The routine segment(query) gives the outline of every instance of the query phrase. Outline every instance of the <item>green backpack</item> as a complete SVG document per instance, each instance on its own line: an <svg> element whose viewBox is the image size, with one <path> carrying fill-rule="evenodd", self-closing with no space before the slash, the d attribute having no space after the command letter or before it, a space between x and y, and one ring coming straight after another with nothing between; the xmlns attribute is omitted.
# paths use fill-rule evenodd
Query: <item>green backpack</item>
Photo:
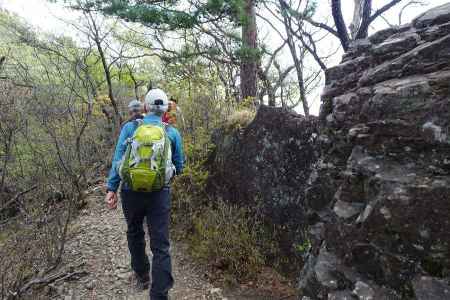
<svg viewBox="0 0 450 300"><path fill-rule="evenodd" d="M122 179L132 191L141 192L151 192L160 190L169 183L175 172L175 168L172 162L171 144L166 132L166 125L160 126L148 124L143 124L142 120L139 120L135 131L132 137L127 140L127 147L120 166L119 173Z"/></svg>

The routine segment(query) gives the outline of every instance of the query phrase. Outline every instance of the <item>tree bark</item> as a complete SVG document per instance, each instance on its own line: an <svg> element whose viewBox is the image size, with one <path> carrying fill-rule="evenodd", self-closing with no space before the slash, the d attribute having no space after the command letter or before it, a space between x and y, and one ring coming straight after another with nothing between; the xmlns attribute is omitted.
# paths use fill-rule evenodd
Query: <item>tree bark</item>
<svg viewBox="0 0 450 300"><path fill-rule="evenodd" d="M257 59L256 55L257 45L257 29L256 25L255 0L245 0L245 19L242 28L242 44L244 52L241 63L240 77L241 83L241 94L243 100L249 97L255 98L257 94Z"/></svg>
<svg viewBox="0 0 450 300"><path fill-rule="evenodd" d="M349 27L352 40L356 37L358 31L361 24L363 9L362 11L363 4L363 0L354 0L354 8L352 21Z"/></svg>
<svg viewBox="0 0 450 300"><path fill-rule="evenodd" d="M141 84L139 83L138 82L133 73L133 71L131 67L127 65L128 71L133 83L134 88L135 98L138 100L140 100L139 93L139 88Z"/></svg>
<svg viewBox="0 0 450 300"><path fill-rule="evenodd" d="M259 76L262 83L264 89L260 94L260 100L261 104L264 104L264 97L267 93L268 99L268 106L276 106L276 99L274 91L270 81L266 74L262 69L260 65L259 70Z"/></svg>
<svg viewBox="0 0 450 300"><path fill-rule="evenodd" d="M306 97L306 93L305 89L303 71L303 58L299 59L297 52L295 43L293 39L292 31L292 26L291 21L288 16L287 8L284 2L280 0L280 6L283 11L282 16L283 14L283 22L286 30L287 38L287 43L291 53L293 59L297 77L299 89L300 97L305 116L309 118L309 109Z"/></svg>
<svg viewBox="0 0 450 300"><path fill-rule="evenodd" d="M367 37L368 35L368 29L370 25L374 20L393 7L402 1L403 0L392 0L377 10L372 14L372 0L365 0L363 10L363 14L361 24L355 39L362 39Z"/></svg>
<svg viewBox="0 0 450 300"><path fill-rule="evenodd" d="M363 5L361 19L361 23L356 35L354 38L355 40L358 39L362 39L367 37L368 35L368 29L371 22L372 2L372 0L365 0Z"/></svg>
<svg viewBox="0 0 450 300"><path fill-rule="evenodd" d="M344 50L345 51L347 51L349 47L350 40L344 19L342 13L341 4L341 0L331 0L332 12L333 19L335 24L339 39Z"/></svg>
<svg viewBox="0 0 450 300"><path fill-rule="evenodd" d="M100 34L95 21L93 17L89 11L88 15L92 24L89 26L92 26L91 30L92 32L94 42L96 45L101 61L104 72L105 78L107 83L108 93L109 98L114 111L114 119L115 135L118 136L120 132L122 120L117 102L114 96L113 89L111 72L109 66L107 62L106 56L101 43L101 39Z"/></svg>

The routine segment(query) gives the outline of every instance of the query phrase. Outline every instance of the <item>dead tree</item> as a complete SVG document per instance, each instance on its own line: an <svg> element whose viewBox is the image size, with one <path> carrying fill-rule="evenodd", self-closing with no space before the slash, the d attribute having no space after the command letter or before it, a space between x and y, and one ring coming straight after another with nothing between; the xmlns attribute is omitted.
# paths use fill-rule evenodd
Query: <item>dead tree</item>
<svg viewBox="0 0 450 300"><path fill-rule="evenodd" d="M304 112L305 116L309 116L309 111L308 96L320 78L322 71L326 69L325 62L329 55L322 57L319 53L316 46L317 41L324 38L317 35L318 31L313 31L305 26L303 17L307 15L308 5L302 7L303 1L296 2L295 8L293 2L288 3L283 0L280 0L275 3L263 3L265 10L271 14L271 18L258 14L259 18L266 22L281 39L283 43L273 53L278 53L287 45L292 61L292 65L289 65L283 69L274 58L269 56L268 64L274 62L273 66L279 76L279 80L272 85L275 90L271 93L267 93L269 86L267 76L267 72L260 72L260 76L263 83L264 91L269 97L269 103L273 100L276 91L278 99L281 101L282 106L290 107L301 104ZM305 68L304 60L311 57L316 61L319 68ZM289 80L289 74L291 71L295 72L296 80ZM296 85L297 99L293 101L294 93L292 87ZM275 19L278 23L273 23Z"/></svg>
<svg viewBox="0 0 450 300"><path fill-rule="evenodd" d="M110 31L103 33L100 28L92 12L88 10L85 10L84 13L86 20L87 30L88 37L95 43L98 53L100 57L104 73L105 79L107 84L108 94L109 99L114 112L115 132L117 136L120 131L122 120L117 101L114 96L112 79L111 70L112 63L108 61L103 42L107 37L110 33Z"/></svg>
<svg viewBox="0 0 450 300"><path fill-rule="evenodd" d="M324 23L315 21L314 19L307 15L301 16L304 20L313 26L327 31L337 37L340 41L342 48L347 51L351 42L354 40L366 38L368 35L369 26L379 17L403 0L391 0L379 8L374 11L373 8L373 0L354 0L354 9L352 21L348 29L342 13L342 0L331 0L331 8L334 25L334 28Z"/></svg>

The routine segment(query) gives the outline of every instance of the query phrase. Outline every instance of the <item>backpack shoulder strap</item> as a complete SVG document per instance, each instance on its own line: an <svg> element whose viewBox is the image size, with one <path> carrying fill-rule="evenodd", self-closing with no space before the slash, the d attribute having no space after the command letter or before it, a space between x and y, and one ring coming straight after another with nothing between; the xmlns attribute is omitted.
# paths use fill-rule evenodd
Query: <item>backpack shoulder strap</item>
<svg viewBox="0 0 450 300"><path fill-rule="evenodd" d="M135 119L134 121L133 119L134 126L135 124L135 129L136 129L141 125L143 124L143 119Z"/></svg>
<svg viewBox="0 0 450 300"><path fill-rule="evenodd" d="M167 135L168 130L171 126L170 124L166 122L162 122L162 128L163 128L166 135Z"/></svg>
<svg viewBox="0 0 450 300"><path fill-rule="evenodd" d="M171 142L168 133L168 129L169 129L171 125L169 123L163 122L162 123L165 136L164 149L164 157L167 157L168 152L170 147L171 147Z"/></svg>
<svg viewBox="0 0 450 300"><path fill-rule="evenodd" d="M131 135L131 136L126 139L124 143L125 144L131 144L131 143L134 138L137 128L143 124L143 120L141 119L136 119L128 122L132 122L134 126L134 130Z"/></svg>
<svg viewBox="0 0 450 300"><path fill-rule="evenodd" d="M143 120L141 119L135 119L134 121L133 119L134 129L133 136L134 134L139 127L144 124Z"/></svg>

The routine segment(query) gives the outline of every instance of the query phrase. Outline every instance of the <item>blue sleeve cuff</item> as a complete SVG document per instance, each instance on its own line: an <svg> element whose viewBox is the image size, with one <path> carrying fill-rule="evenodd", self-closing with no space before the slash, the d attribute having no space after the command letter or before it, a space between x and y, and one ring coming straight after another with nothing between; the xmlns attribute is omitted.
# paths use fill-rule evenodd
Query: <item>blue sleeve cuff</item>
<svg viewBox="0 0 450 300"><path fill-rule="evenodd" d="M110 192L108 191L117 192L118 188L119 187L114 187L110 184L108 182L107 187L107 191Z"/></svg>

